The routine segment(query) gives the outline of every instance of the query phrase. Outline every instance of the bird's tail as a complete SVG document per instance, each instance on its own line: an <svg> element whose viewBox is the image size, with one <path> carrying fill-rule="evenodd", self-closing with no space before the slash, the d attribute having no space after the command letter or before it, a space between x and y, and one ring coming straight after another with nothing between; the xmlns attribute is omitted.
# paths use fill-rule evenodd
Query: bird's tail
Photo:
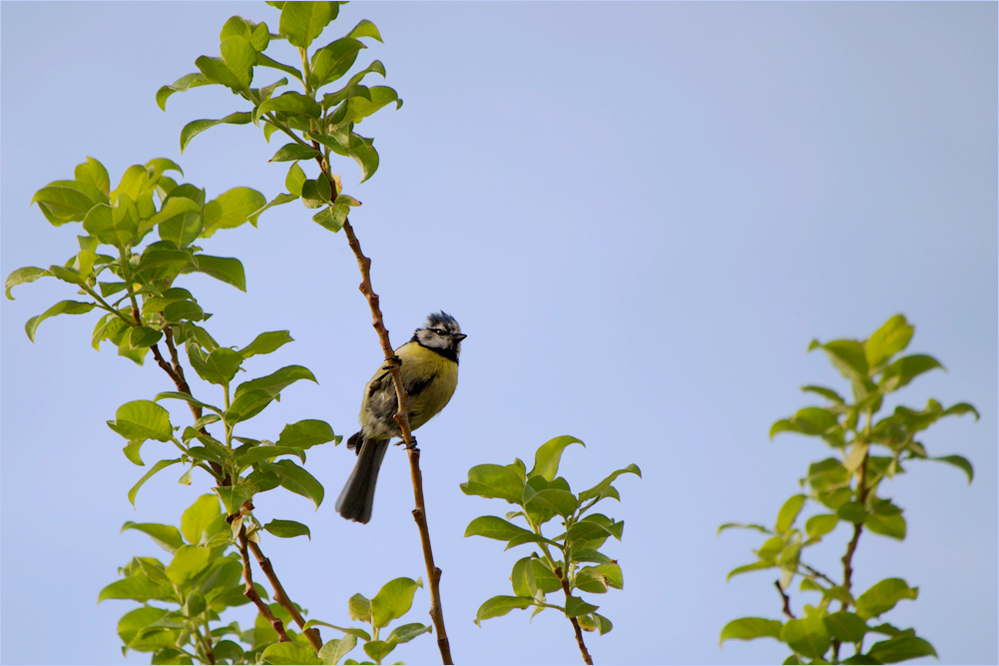
<svg viewBox="0 0 999 666"><path fill-rule="evenodd" d="M358 449L358 459L353 470L336 502L335 509L346 519L366 524L370 520L378 473L389 444L389 439L367 439L359 431L348 440L348 447Z"/></svg>

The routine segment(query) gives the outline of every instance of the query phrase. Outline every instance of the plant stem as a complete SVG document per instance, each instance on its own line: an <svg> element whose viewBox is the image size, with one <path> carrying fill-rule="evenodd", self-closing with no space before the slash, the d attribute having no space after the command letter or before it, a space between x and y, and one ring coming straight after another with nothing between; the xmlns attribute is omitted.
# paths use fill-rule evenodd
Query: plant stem
<svg viewBox="0 0 999 666"><path fill-rule="evenodd" d="M783 613L790 619L796 619L790 608L790 599L781 586L779 579L773 583L781 595L783 602Z"/></svg>
<svg viewBox="0 0 999 666"><path fill-rule="evenodd" d="M248 540L245 525L241 525L239 535L240 552L242 561L242 571L245 584L244 595L255 604L260 614L268 620L278 635L280 642L291 642L290 638L286 632L281 619L277 618L266 603L262 600L254 587L248 549Z"/></svg>
<svg viewBox="0 0 999 666"><path fill-rule="evenodd" d="M251 541L247 544L256 558L261 569L270 582L274 592L274 600L289 612L292 617L301 628L313 647L318 653L323 644L318 628L305 629L305 619L288 596L274 571L269 558L265 557L257 543Z"/></svg>
<svg viewBox="0 0 999 666"><path fill-rule="evenodd" d="M571 616L570 620L574 630L576 639L584 661L588 665L592 666L593 662L591 657L585 645L580 626L576 618ZM564 593L567 601L571 597L571 592L568 581L559 567L555 567L554 572L560 581Z"/></svg>
<svg viewBox="0 0 999 666"><path fill-rule="evenodd" d="M216 660L211 642L211 638L210 634L203 636L198 628L196 619L190 624L197 641L201 643L204 650L207 663L212 664L216 664ZM206 630L207 628L207 621L206 623Z"/></svg>
<svg viewBox="0 0 999 666"><path fill-rule="evenodd" d="M373 290L370 277L371 260L364 255L358 240L349 221L344 219L343 227L350 247L354 253L362 276L362 281L359 288L368 301L373 320L372 324L376 331L396 390L398 410L394 417L399 426L409 459L414 493L415 507L412 513L419 530L429 584L431 599L430 613L437 636L437 641L443 664L448 665L453 664L443 616L439 587L442 571L434 563L423 492L422 477L419 465L420 452L410 430L407 406L407 393L402 383L400 373L401 361L394 353L379 305L379 297ZM333 199L339 194L334 180L321 157L316 157L322 171L329 182Z"/></svg>

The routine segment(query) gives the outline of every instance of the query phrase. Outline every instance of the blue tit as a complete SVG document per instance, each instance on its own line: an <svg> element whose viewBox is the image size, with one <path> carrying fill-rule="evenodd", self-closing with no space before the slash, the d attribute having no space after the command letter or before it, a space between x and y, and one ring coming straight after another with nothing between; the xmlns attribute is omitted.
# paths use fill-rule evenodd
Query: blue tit
<svg viewBox="0 0 999 666"><path fill-rule="evenodd" d="M410 429L416 430L440 412L449 402L457 386L460 345L465 337L457 321L445 312L430 314L426 323L415 331L411 340L394 351L401 362L400 370L402 383L408 394L407 403ZM370 521L377 478L390 438L402 436L394 417L398 409L397 396L388 363L382 365L365 387L359 418L362 429L349 438L347 447L356 451L358 459L335 505L336 510L346 519L362 523Z"/></svg>

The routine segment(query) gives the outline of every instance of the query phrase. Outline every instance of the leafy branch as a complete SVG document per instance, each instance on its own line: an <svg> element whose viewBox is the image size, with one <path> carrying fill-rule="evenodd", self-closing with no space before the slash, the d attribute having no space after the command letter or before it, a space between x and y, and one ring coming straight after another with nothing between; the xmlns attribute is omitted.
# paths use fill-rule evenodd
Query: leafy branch
<svg viewBox="0 0 999 666"><path fill-rule="evenodd" d="M937 654L930 643L917 636L914 629L899 629L887 623L868 624L906 599L915 599L919 590L896 577L882 580L857 597L853 590L853 562L863 531L904 541L907 529L902 509L879 494L882 482L906 471L903 462L934 459L960 468L972 482L973 465L960 455L930 457L917 436L938 420L949 415L979 414L968 402L946 408L931 398L922 411L898 405L891 415L875 420L887 396L904 387L924 373L943 366L934 357L922 354L903 355L915 330L901 314L893 316L866 340L839 339L824 343L813 341L808 350L822 349L836 369L850 382L854 401L850 403L832 388L810 385L801 390L824 397L827 405L807 407L773 424L769 436L790 432L820 438L839 455L813 463L800 483L808 494L796 494L783 503L773 529L761 525L729 523L718 529L739 528L758 530L768 537L756 553L758 561L732 569L728 577L751 571L779 568L778 586L788 622L752 617L733 620L721 631L721 640L772 637L786 644L794 652L785 663L804 663L804 659L837 664L890 663ZM842 522L852 525L852 536L841 559L844 575L839 583L801 561L802 550L819 543ZM805 604L803 618L794 617L787 592L794 577L801 577L800 590L822 595L816 606ZM805 521L803 531L794 525L808 502L819 505L829 512L814 514ZM865 649L864 642L868 633L888 636ZM854 654L841 660L840 651L844 644L854 645ZM833 613L828 606L838 600L841 609ZM877 455L878 447L890 455Z"/></svg>

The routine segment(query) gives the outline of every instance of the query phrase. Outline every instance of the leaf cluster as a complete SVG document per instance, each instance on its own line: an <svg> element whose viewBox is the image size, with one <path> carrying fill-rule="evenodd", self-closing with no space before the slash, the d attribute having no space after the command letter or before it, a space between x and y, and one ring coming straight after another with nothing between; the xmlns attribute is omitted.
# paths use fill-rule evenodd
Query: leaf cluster
<svg viewBox="0 0 999 666"><path fill-rule="evenodd" d="M343 664L381 664L399 644L406 643L423 634L432 632L432 627L418 623L409 623L397 626L386 635L381 634L395 620L400 618L410 611L416 590L424 585L421 579L413 580L404 576L387 582L373 598L369 599L358 592L348 600L348 612L351 620L369 624L370 631L357 627L342 627L317 620L310 620L305 627L320 626L332 628L343 633L343 638L326 641L316 658L313 654L313 661L270 661L270 663L309 664L336 664L361 641L363 651L371 661L344 660Z"/></svg>
<svg viewBox="0 0 999 666"><path fill-rule="evenodd" d="M373 175L379 166L379 156L372 139L356 134L355 126L389 104L403 105L396 91L384 85L368 86L362 83L370 73L385 77L385 67L378 59L343 82L361 51L367 48L362 39L382 40L376 25L364 19L342 37L320 47L311 48L328 24L338 17L338 2L269 2L281 11L277 32L273 34L266 23L255 23L237 15L227 20L220 34L220 56L201 56L194 62L199 70L159 89L155 98L163 110L170 95L206 85L222 85L250 104L248 110L236 111L220 119L199 119L186 124L181 133L181 150L199 133L223 124L260 126L267 141L278 131L291 140L274 153L271 162L293 162L286 179L287 191L266 203L265 209L300 199L307 209L319 209L312 220L334 232L339 231L351 207L359 206L361 202L343 193L340 181L330 170L330 154L352 158L362 170L362 183ZM265 53L273 41L285 40L298 50L301 66L279 62ZM254 79L262 67L288 75L261 87L254 87ZM308 178L298 162L318 160L322 172L315 178ZM290 82L288 76L297 81L303 91L276 92Z"/></svg>
<svg viewBox="0 0 999 666"><path fill-rule="evenodd" d="M603 594L610 588L623 589L623 575L619 562L598 551L609 538L621 540L625 523L592 511L595 505L606 498L621 499L613 483L620 475L629 473L641 476L639 468L633 464L613 472L598 484L578 493L573 493L567 480L557 475L562 453L567 446L582 441L570 436L559 436L545 443L536 451L534 467L529 471L519 458L509 465L478 465L469 470L467 482L460 485L464 494L503 500L519 508L501 517L488 515L476 518L466 527L465 536L480 536L507 542L506 549L532 543L538 550L514 563L511 579L514 596L498 595L484 602L478 610L475 622L504 615L515 609L533 608L532 618L547 608L559 611L585 631L607 633L613 626L610 620L596 612L599 607L584 600L578 593ZM561 533L546 538L542 529L548 522L558 522ZM564 606L550 603L546 595L562 590L565 596Z"/></svg>
<svg viewBox="0 0 999 666"><path fill-rule="evenodd" d="M804 617L782 621L748 617L732 621L722 631L721 640L773 637L787 644L794 653L787 663L868 663L893 663L936 653L928 642L916 636L914 630L869 623L904 599L915 599L919 589L898 578L883 579L858 597L851 590L852 558L863 530L902 541L907 528L902 508L879 494L882 482L906 471L903 464L913 460L934 460L954 465L973 478L972 464L960 455L930 457L919 435L940 418L978 412L967 402L945 408L932 398L922 411L900 405L889 415L877 418L886 398L924 373L942 366L934 357L922 354L903 355L915 330L902 315L894 315L866 340L841 339L823 343L813 341L808 350L821 349L852 388L852 401L828 387L808 385L801 390L824 397L825 405L806 407L772 425L770 436L790 432L822 439L837 455L812 463L800 484L803 492L792 496L783 504L772 527L756 524L727 523L718 529L740 528L758 531L767 537L755 552L756 561L731 570L729 577L752 571L777 569L780 575L777 584L785 601L785 614L789 615L786 594L795 578L800 577L800 590L822 596L816 605L805 605ZM803 562L802 551L820 543L842 523L854 530L844 558L844 576L839 582ZM854 655L839 662L839 645L854 643ZM865 650L863 641L868 633L886 636ZM820 509L798 526L804 508L810 504ZM835 613L829 606L835 601L841 605Z"/></svg>

